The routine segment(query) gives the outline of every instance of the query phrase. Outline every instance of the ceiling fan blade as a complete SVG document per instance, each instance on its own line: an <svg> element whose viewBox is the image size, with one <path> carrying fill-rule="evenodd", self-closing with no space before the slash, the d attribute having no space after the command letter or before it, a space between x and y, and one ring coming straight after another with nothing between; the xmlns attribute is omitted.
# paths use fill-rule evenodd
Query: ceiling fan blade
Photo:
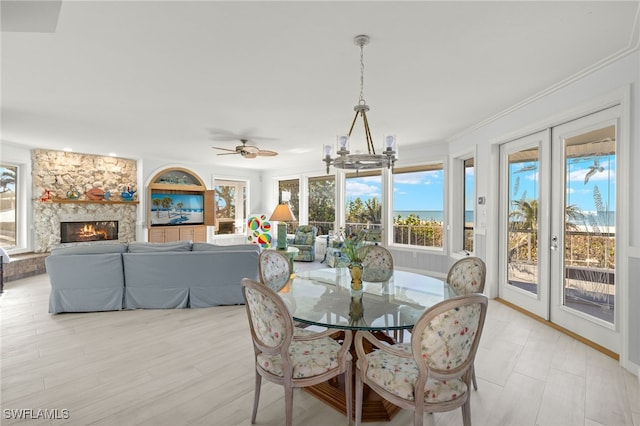
<svg viewBox="0 0 640 426"><path fill-rule="evenodd" d="M278 154L277 152L268 150L260 150L258 153L258 155L263 156L277 156Z"/></svg>
<svg viewBox="0 0 640 426"><path fill-rule="evenodd" d="M216 155L233 155L240 154L240 152L230 152L226 153L219 153Z"/></svg>
<svg viewBox="0 0 640 426"><path fill-rule="evenodd" d="M216 149L220 150L229 151L235 153L236 153L236 150L234 150L226 148L216 147L212 147L212 149Z"/></svg>

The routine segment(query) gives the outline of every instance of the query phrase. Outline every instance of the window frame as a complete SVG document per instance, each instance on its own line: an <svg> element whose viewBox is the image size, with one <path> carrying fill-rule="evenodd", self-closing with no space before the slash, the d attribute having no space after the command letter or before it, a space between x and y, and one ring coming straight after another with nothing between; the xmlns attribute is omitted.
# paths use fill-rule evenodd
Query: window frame
<svg viewBox="0 0 640 426"><path fill-rule="evenodd" d="M325 174L321 175L315 175L305 176L306 186L307 190L306 197L307 201L306 202L307 210L306 215L308 219L308 223L314 222L315 224L316 221L311 220L311 212L309 208L311 196L311 189L313 181L327 180L333 180L334 184L333 198L334 206L334 216L332 224L333 229L329 230L335 232L336 228L337 219L339 205L337 202L337 190L338 180L336 174ZM319 229L318 232L320 236L320 229Z"/></svg>
<svg viewBox="0 0 640 426"><path fill-rule="evenodd" d="M16 234L15 239L15 245L3 247L10 255L28 252L30 250L29 243L29 234L28 223L32 223L31 216L33 208L27 208L27 204L30 197L30 193L27 178L27 165L9 160L9 161L3 159L2 166L16 168L15 203L15 220L16 218L15 230Z"/></svg>
<svg viewBox="0 0 640 426"><path fill-rule="evenodd" d="M349 179L353 179L371 177L380 177L380 197L379 201L381 206L381 214L379 223L367 223L363 228L371 227L374 229L380 228L384 230L386 221L387 219L385 215L385 201L386 197L385 190L385 180L387 179L385 173L382 169L374 169L370 170L364 170L356 172L352 171L343 171L343 186L342 197L340 205L341 211L340 216L343 222L338 225L340 227L353 226L353 224L347 222L348 211L347 190L347 184ZM338 203L336 203L336 210L338 210ZM336 185L338 184L338 180L336 180ZM338 212L336 212L336 216L338 216ZM357 225L355 229L359 229Z"/></svg>
<svg viewBox="0 0 640 426"><path fill-rule="evenodd" d="M218 177L214 177L212 186L215 193L214 198L217 203L217 186L236 186L237 190L235 198L235 205L236 207L234 223L234 233L219 233L220 225L220 220L217 216L218 210L217 205L215 210L216 214L215 222L214 235L221 237L232 237L246 234L247 230L246 229L250 206L250 183L249 179ZM243 195L241 189L244 189L244 204L238 202L238 197ZM242 209L237 207L242 204ZM241 232L238 232L238 228L240 228ZM242 225L238 226L239 222Z"/></svg>
<svg viewBox="0 0 640 426"><path fill-rule="evenodd" d="M478 157L475 149L464 151L456 154L451 157L450 171L451 193L450 201L451 215L451 223L456 225L450 227L449 243L451 248L451 253L457 258L475 254L477 241L476 235L477 227L477 201L478 197L477 192L477 171ZM473 199L473 250L469 251L465 250L464 243L464 226L459 226L465 222L465 198L466 176L465 161L473 158L474 164Z"/></svg>
<svg viewBox="0 0 640 426"><path fill-rule="evenodd" d="M389 215L384 222L389 224L389 230L385 232L389 246L399 250L404 250L413 252L418 251L428 253L440 254L445 253L449 244L448 239L448 225L449 221L447 213L448 211L448 189L448 166L447 157L436 157L430 160L411 165L407 165L402 167L396 167L388 173L388 181L389 189L387 192ZM394 236L394 206L395 200L394 175L399 174L424 171L429 171L432 170L442 170L442 191L443 195L442 204L442 246L427 246L410 244L396 243ZM440 168L434 167L440 165Z"/></svg>

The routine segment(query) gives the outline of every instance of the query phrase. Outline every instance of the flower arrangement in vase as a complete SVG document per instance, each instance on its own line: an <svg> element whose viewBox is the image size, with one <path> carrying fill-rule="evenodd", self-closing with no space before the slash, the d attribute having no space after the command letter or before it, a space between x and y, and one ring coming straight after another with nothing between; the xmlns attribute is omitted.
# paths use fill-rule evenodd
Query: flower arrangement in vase
<svg viewBox="0 0 640 426"><path fill-rule="evenodd" d="M360 230L359 232L347 231L345 229L341 229L339 234L341 241L341 252L349 259L350 263L349 267L352 279L351 282L351 288L354 290L362 290L362 261L365 254L363 248L366 243L367 230Z"/></svg>

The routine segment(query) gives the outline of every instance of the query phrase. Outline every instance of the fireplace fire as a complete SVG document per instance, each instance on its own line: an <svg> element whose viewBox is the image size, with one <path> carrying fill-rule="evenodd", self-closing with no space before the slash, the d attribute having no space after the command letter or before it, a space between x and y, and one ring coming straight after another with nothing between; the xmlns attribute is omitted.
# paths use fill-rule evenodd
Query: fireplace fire
<svg viewBox="0 0 640 426"><path fill-rule="evenodd" d="M117 240L118 238L118 221L80 221L78 222L61 222L60 227L61 243Z"/></svg>

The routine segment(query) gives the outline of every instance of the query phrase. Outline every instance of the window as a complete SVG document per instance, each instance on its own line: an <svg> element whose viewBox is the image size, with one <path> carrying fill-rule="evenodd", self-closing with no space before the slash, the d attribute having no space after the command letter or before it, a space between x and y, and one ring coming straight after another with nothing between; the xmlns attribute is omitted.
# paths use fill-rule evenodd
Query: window
<svg viewBox="0 0 640 426"><path fill-rule="evenodd" d="M346 175L345 202L345 218L346 226L353 229L370 228L381 228L382 206L381 202L382 196L382 174L380 170L376 171L361 171L357 173L351 173Z"/></svg>
<svg viewBox="0 0 640 426"><path fill-rule="evenodd" d="M288 202L296 220L294 221L287 222L287 233L293 233L297 228L299 221L300 213L299 209L300 205L299 201L300 193L300 183L298 179L290 179L288 180L282 180L278 182L278 203L287 202L287 199L283 200L283 193L287 193L289 197Z"/></svg>
<svg viewBox="0 0 640 426"><path fill-rule="evenodd" d="M6 164L0 164L0 246L7 250L15 248L17 244L17 234L18 224L17 207L18 196L17 192L18 184L18 167Z"/></svg>
<svg viewBox="0 0 640 426"><path fill-rule="evenodd" d="M309 224L317 227L318 231L318 235L328 235L329 231L334 230L335 214L335 176L310 177L308 181L309 189L308 214L309 220Z"/></svg>
<svg viewBox="0 0 640 426"><path fill-rule="evenodd" d="M241 234L245 233L247 204L247 183L244 181L222 180L215 180L214 184L216 208L216 234Z"/></svg>
<svg viewBox="0 0 640 426"><path fill-rule="evenodd" d="M474 208L475 202L474 169L474 158L470 158L463 161L464 175L464 191L463 195L464 199L463 226L464 231L463 240L463 247L465 251L472 253L474 250Z"/></svg>
<svg viewBox="0 0 640 426"><path fill-rule="evenodd" d="M437 248L443 248L444 200L444 173L443 162L429 165L394 169L392 186L393 190L393 242L396 244Z"/></svg>

